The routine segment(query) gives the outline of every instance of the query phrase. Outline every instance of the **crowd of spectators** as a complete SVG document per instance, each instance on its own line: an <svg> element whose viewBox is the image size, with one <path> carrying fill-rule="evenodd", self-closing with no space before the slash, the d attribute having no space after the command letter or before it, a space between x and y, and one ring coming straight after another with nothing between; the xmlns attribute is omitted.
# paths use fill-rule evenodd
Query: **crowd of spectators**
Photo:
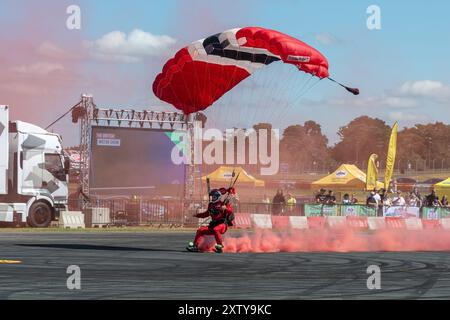
<svg viewBox="0 0 450 320"><path fill-rule="evenodd" d="M440 201L434 189L426 196L422 196L419 191L417 187L414 187L412 191L408 193L404 196L401 190L399 190L393 193L393 196L391 196L387 193L385 189L380 189L378 193L376 189L371 191L366 200L366 205L371 206L377 207L382 206L400 206L423 207L450 207L448 201L447 196L444 195Z"/></svg>
<svg viewBox="0 0 450 320"><path fill-rule="evenodd" d="M317 204L332 205L337 204L336 197L334 194L333 190L328 190L328 191L322 188L318 192L315 197L315 203ZM343 197L342 200L342 204L357 204L359 200L355 197L355 193L350 196L347 192Z"/></svg>
<svg viewBox="0 0 450 320"><path fill-rule="evenodd" d="M450 205L447 196L444 195L440 200L433 189L430 194L423 196L421 195L417 187L414 187L413 190L405 195L400 191L396 191L392 193L388 193L386 189L383 188L379 190L375 189L372 190L367 197L365 204L368 206L377 208L385 206L398 206L427 207L446 207L450 208ZM322 188L315 196L315 204L332 205L337 204L333 190L326 190ZM341 204L345 205L360 204L354 194L345 193L342 198Z"/></svg>
<svg viewBox="0 0 450 320"><path fill-rule="evenodd" d="M450 209L449 201L445 195L440 199L433 189L427 196L422 196L416 186L412 191L405 194L401 191L388 192L383 188L379 190L373 189L368 195L365 202L360 202L354 193L344 193L339 204L333 190L320 189L314 198L316 204L327 205L334 205L338 204L347 205L364 205L375 208L382 214L384 207L398 206L421 207L445 207ZM271 212L276 215L287 213L293 213L297 207L297 199L290 193L284 194L283 190L279 189L271 200L266 194L261 201L266 207L267 211Z"/></svg>

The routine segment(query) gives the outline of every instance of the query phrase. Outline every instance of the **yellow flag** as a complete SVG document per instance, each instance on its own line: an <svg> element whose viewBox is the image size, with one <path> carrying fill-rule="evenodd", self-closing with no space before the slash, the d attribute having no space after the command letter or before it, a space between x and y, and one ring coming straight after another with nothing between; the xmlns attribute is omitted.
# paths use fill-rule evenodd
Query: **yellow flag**
<svg viewBox="0 0 450 320"><path fill-rule="evenodd" d="M394 169L396 153L397 138L397 134L398 124L397 121L392 128L392 132L390 138L387 156L386 164L385 177L384 181L385 189L388 190Z"/></svg>
<svg viewBox="0 0 450 320"><path fill-rule="evenodd" d="M368 163L366 177L366 190L372 190L377 187L377 183L378 169L376 165L376 162L378 158L378 155L374 154L372 154L369 158Z"/></svg>

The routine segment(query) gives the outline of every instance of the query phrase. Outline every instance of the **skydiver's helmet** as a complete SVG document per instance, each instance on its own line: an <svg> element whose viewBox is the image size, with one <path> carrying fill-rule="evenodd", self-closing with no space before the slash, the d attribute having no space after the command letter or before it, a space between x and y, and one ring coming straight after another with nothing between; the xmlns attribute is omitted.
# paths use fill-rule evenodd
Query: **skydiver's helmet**
<svg viewBox="0 0 450 320"><path fill-rule="evenodd" d="M213 190L211 190L209 194L209 198L210 202L215 203L216 203L221 199L222 195L222 194L219 190L215 189Z"/></svg>

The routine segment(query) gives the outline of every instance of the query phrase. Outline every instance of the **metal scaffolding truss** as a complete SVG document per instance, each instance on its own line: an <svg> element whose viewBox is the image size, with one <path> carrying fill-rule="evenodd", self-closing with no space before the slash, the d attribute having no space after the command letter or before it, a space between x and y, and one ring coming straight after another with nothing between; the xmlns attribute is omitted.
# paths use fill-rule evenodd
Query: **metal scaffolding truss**
<svg viewBox="0 0 450 320"><path fill-rule="evenodd" d="M120 127L133 128L153 128L186 131L189 143L190 159L193 159L194 145L193 147L194 122L191 117L177 112L172 112L141 110L109 108L100 108L95 104L91 95L82 95L81 100L74 108L78 108L81 110L79 119L80 125L80 159L81 163L80 170L80 180L82 191L89 196L90 185L89 180L89 166L91 158L91 142L92 126L98 126ZM195 166L192 161L185 165L185 178L184 197L189 203L195 195Z"/></svg>

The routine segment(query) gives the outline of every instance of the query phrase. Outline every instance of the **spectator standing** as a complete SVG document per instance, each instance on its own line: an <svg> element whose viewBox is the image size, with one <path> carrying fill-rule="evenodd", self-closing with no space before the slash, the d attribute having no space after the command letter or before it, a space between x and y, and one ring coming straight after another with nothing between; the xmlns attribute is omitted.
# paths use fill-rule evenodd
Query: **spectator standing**
<svg viewBox="0 0 450 320"><path fill-rule="evenodd" d="M383 201L387 198L387 193L386 189L383 188L379 190L379 194L382 202Z"/></svg>
<svg viewBox="0 0 450 320"><path fill-rule="evenodd" d="M278 215L282 213L283 211L283 205L286 203L282 190L278 190L272 201L272 212L274 215Z"/></svg>
<svg viewBox="0 0 450 320"><path fill-rule="evenodd" d="M418 187L414 187L413 189L413 193L415 196L417 200L417 206L421 207L423 203L422 199L422 195L421 195L419 190Z"/></svg>
<svg viewBox="0 0 450 320"><path fill-rule="evenodd" d="M281 190L281 193L280 202L282 206L282 211L284 211L284 207L286 204L286 199L284 195L283 190Z"/></svg>
<svg viewBox="0 0 450 320"><path fill-rule="evenodd" d="M326 190L322 188L323 189L320 189L318 194L315 197L316 203L319 204L324 204L326 200L326 196L325 192Z"/></svg>
<svg viewBox="0 0 450 320"><path fill-rule="evenodd" d="M383 188L379 190L379 194L380 199L378 203L378 216L383 216L383 211L384 207L387 197L386 189Z"/></svg>
<svg viewBox="0 0 450 320"><path fill-rule="evenodd" d="M383 206L389 207L392 206L392 200L387 193L386 196L383 201Z"/></svg>
<svg viewBox="0 0 450 320"><path fill-rule="evenodd" d="M373 208L377 208L378 206L377 200L376 200L375 196L375 192L373 191L371 191L366 200L366 205Z"/></svg>
<svg viewBox="0 0 450 320"><path fill-rule="evenodd" d="M335 205L336 203L336 196L335 198L334 194L332 190L329 190L327 195L326 198L325 203L328 205Z"/></svg>
<svg viewBox="0 0 450 320"><path fill-rule="evenodd" d="M420 200L414 192L414 191L410 193L408 200L408 206L417 207L421 207L421 202Z"/></svg>
<svg viewBox="0 0 450 320"><path fill-rule="evenodd" d="M348 205L352 204L352 199L350 199L350 195L347 193L345 194L344 195L342 200L342 204L344 205Z"/></svg>
<svg viewBox="0 0 450 320"><path fill-rule="evenodd" d="M265 212L270 213L270 207L271 201L269 197L265 194L264 194L262 202L264 204L264 208Z"/></svg>
<svg viewBox="0 0 450 320"><path fill-rule="evenodd" d="M441 200L441 205L444 207L450 207L448 199L446 195L443 195L443 196Z"/></svg>
<svg viewBox="0 0 450 320"><path fill-rule="evenodd" d="M397 193L392 200L392 205L395 206L405 206L406 204L406 202L403 196L401 191L397 191Z"/></svg>
<svg viewBox="0 0 450 320"><path fill-rule="evenodd" d="M432 207L436 207L441 205L441 204L437 195L436 194L434 189L433 188L430 194L426 196L425 201L425 206Z"/></svg>
<svg viewBox="0 0 450 320"><path fill-rule="evenodd" d="M294 210L296 206L297 200L296 202L296 198L292 196L293 195L289 193L287 199L287 207L288 211L292 213Z"/></svg>
<svg viewBox="0 0 450 320"><path fill-rule="evenodd" d="M373 197L375 198L377 205L378 206L381 202L382 201L381 198L380 194L378 193L376 188L374 188L373 191Z"/></svg>

